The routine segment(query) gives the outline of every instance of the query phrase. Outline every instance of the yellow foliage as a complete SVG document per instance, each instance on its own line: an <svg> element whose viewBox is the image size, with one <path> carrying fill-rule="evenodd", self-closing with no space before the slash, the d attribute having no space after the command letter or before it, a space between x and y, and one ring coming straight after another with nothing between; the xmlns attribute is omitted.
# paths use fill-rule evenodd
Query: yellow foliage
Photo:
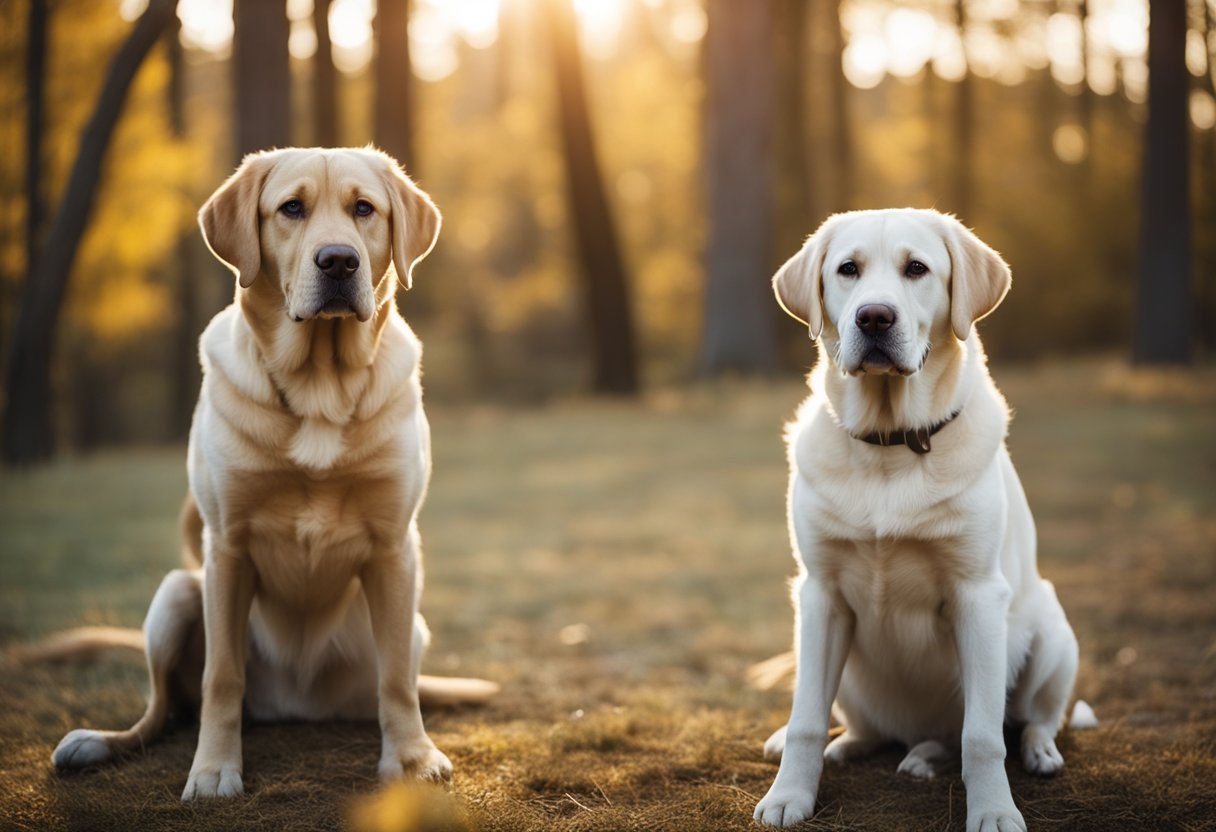
<svg viewBox="0 0 1216 832"><path fill-rule="evenodd" d="M64 319L67 326L103 340L127 338L150 329L164 329L170 319L170 293L164 281L164 269L182 233L192 233L198 179L210 178L203 142L175 140L169 133L165 107L169 70L162 47L157 46L147 58L131 86L121 118L108 147L90 221L76 253L65 304ZM45 232L53 220L77 154L82 130L91 116L109 63L130 29L111 4L66 0L50 8L47 54L43 186ZM6 187L0 199L4 230L0 250L5 262L24 262L25 204L23 189ZM0 155L0 182L23 182L25 153ZM4 137L23 125L23 118L5 119ZM23 88L11 80L0 87L7 93ZM17 275L21 279L31 271L28 263Z"/></svg>
<svg viewBox="0 0 1216 832"><path fill-rule="evenodd" d="M76 315L91 332L103 340L114 341L130 337L142 332L165 329L173 319L165 313L170 304L169 292L165 286L147 282L137 276L133 278L108 280L99 288L96 298L83 308L84 304L77 304Z"/></svg>

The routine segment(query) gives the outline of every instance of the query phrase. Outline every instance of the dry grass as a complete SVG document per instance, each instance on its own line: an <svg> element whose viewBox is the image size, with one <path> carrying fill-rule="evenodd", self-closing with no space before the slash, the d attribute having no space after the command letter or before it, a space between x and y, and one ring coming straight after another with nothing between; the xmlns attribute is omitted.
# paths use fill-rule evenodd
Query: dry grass
<svg viewBox="0 0 1216 832"><path fill-rule="evenodd" d="M778 430L803 393L793 384L730 384L652 395L640 404L563 402L541 409L432 410L437 474L422 522L429 567L424 607L436 636L428 671L488 676L504 683L504 693L488 708L428 714L428 729L456 763L455 806L419 813L417 795L401 791L370 807L379 736L374 724L249 725L245 739L246 798L191 806L179 804L197 730L186 724L128 762L70 777L52 772L49 751L70 727L125 727L142 711L144 680L139 663L117 657L90 665L10 670L0 680L0 827L15 829L335 829L349 824L353 810L368 829L603 830L744 829L776 769L760 760L760 743L786 717L788 694L749 692L742 682L747 665L787 647L792 618L783 581L792 571L782 516L785 472ZM1054 580L1083 646L1079 691L1104 719L1102 728L1061 739L1068 766L1057 780L1035 781L1010 764L1012 788L1034 830L1216 830L1216 375L1137 373L1110 363L996 370L1017 415L1011 444L1040 526L1042 571ZM9 643L78 623L138 624L159 577L177 561L173 516L184 482L180 450L70 460L38 473L0 476L0 641ZM896 776L897 751L854 765L827 769L813 829L962 830L966 804L958 773L924 784Z"/></svg>

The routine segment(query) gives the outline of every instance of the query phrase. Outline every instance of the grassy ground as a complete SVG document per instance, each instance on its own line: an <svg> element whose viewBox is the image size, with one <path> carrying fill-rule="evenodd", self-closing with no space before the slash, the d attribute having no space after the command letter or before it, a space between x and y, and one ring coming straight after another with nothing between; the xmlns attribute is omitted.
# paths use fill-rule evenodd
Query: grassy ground
<svg viewBox="0 0 1216 832"><path fill-rule="evenodd" d="M784 465L778 430L804 391L793 381L780 385L731 384L651 395L640 404L566 402L542 410L433 408L436 472L422 524L429 574L423 606L436 637L427 670L495 678L505 689L490 707L428 714L429 731L457 767L453 793L468 823L485 830L745 829L776 768L760 760L760 743L787 716L788 693L749 691L742 682L747 665L788 647L792 618L783 581L793 572L783 520ZM1216 830L1216 374L1137 374L1113 365L1088 363L1043 370L998 368L996 376L1018 412L1010 443L1039 523L1042 572L1054 580L1083 646L1078 692L1098 710L1102 728L1061 738L1068 767L1056 780L1033 780L1010 763L1011 786L1033 830ZM248 726L245 743L246 798L184 807L179 802L197 731L186 724L125 764L65 777L50 769L49 754L63 732L79 726L126 727L143 711L144 671L137 661L115 657L87 665L22 669L0 673L0 829L333 829L348 823L353 806L373 793L379 731L371 724ZM71 460L29 474L0 473L0 644L80 623L138 624L160 576L178 561L174 517L185 482L180 449ZM895 775L895 751L825 772L814 829L962 830L966 799L957 772L926 784ZM384 804L392 828L405 817Z"/></svg>

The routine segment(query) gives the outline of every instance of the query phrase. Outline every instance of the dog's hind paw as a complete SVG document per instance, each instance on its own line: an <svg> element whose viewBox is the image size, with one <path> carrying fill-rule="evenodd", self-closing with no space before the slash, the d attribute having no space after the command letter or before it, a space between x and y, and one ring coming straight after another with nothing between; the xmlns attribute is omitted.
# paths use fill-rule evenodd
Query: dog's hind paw
<svg viewBox="0 0 1216 832"><path fill-rule="evenodd" d="M912 748L901 762L897 769L898 773L905 774L918 779L934 779L955 757L954 753L939 741L929 740L920 743Z"/></svg>
<svg viewBox="0 0 1216 832"><path fill-rule="evenodd" d="M1022 760L1024 768L1028 773L1047 777L1054 776L1063 768L1064 762L1051 734L1046 728L1032 724L1025 727L1021 741Z"/></svg>
<svg viewBox="0 0 1216 832"><path fill-rule="evenodd" d="M763 748L763 757L766 761L775 762L780 762L783 754L788 726L788 724L776 730L766 741Z"/></svg>
<svg viewBox="0 0 1216 832"><path fill-rule="evenodd" d="M60 742L52 754L52 761L55 767L62 770L75 770L107 762L113 757L113 751L104 733L99 731L86 729L77 729L68 733Z"/></svg>

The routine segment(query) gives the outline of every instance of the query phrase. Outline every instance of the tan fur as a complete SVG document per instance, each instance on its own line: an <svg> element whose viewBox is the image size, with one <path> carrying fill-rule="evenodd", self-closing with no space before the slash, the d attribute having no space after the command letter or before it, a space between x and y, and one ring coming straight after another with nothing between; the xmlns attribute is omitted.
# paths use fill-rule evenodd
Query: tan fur
<svg viewBox="0 0 1216 832"><path fill-rule="evenodd" d="M830 218L773 280L780 304L808 324L822 356L809 378L812 392L786 430L790 470L789 530L800 574L794 583L795 651L756 666L752 683L771 686L797 666L790 721L765 744L765 757L781 761L776 779L753 816L768 825L790 826L813 815L824 760L842 763L893 741L909 748L899 771L918 777L934 777L942 763L961 754L969 832L1026 829L1005 778L1002 722L1022 723L1022 765L1033 774L1052 775L1064 765L1053 740L1070 696L1077 665L1077 644L1051 585L1037 575L1034 521L1004 443L1010 413L991 379L974 322L994 309L1009 287L1010 271L1000 256L952 218L931 211L893 210L847 213ZM865 443L860 437L941 425L928 453ZM882 334L866 332L859 314L880 307L892 313ZM846 729L829 743L830 711Z"/></svg>
<svg viewBox="0 0 1216 832"><path fill-rule="evenodd" d="M417 608L423 578L416 518L430 473L429 429L421 405L420 343L399 314L394 300L399 275L406 276L434 244L440 217L433 204L386 155L372 150L286 150L251 155L200 210L200 224L211 250L238 275L235 302L212 320L200 340L204 379L189 443L190 494L181 513L186 569L169 574L144 622L153 691L145 719L128 733L76 731L64 738L53 759L68 768L91 764L156 736L171 705L168 679L199 630L206 630L199 743L183 799L233 795L242 792L241 710L259 719L379 718L383 734L381 776L448 780L451 765L425 734L419 708L422 696L441 701L483 701L498 688L484 680L419 680L419 666L429 635ZM338 289L312 262L322 246L351 246L361 265ZM293 199L304 207L298 217L282 209ZM362 202L375 209L365 217L356 209Z"/></svg>

